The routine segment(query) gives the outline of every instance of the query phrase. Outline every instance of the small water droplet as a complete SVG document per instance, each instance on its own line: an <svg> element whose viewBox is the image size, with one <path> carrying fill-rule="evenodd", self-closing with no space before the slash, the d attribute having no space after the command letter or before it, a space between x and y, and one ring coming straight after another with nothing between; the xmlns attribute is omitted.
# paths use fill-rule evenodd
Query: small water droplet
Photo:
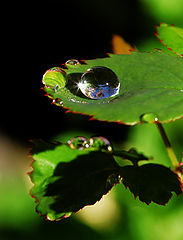
<svg viewBox="0 0 183 240"><path fill-rule="evenodd" d="M53 67L55 68L52 68L46 71L44 75L43 76L42 82L48 87L49 87L53 88L55 92L59 90L57 89L64 87L66 83L66 77L65 79L66 74L64 70L58 67Z"/></svg>
<svg viewBox="0 0 183 240"><path fill-rule="evenodd" d="M71 59L67 61L66 61L65 65L69 67L73 67L80 64L81 63L77 60L75 59Z"/></svg>
<svg viewBox="0 0 183 240"><path fill-rule="evenodd" d="M98 137L93 137L89 139L90 147L96 149L94 150L99 150L112 151L112 147L111 143L105 138L100 136Z"/></svg>
<svg viewBox="0 0 183 240"><path fill-rule="evenodd" d="M89 98L94 99L102 99L114 96L118 94L119 93L120 85L119 81L115 73L110 69L106 67L93 67L89 69L81 76L81 79L79 83L78 82L78 86L83 94Z"/></svg>
<svg viewBox="0 0 183 240"><path fill-rule="evenodd" d="M152 113L146 113L142 115L141 114L140 120L141 122L148 123L153 123L158 122L158 118L156 114Z"/></svg>
<svg viewBox="0 0 183 240"><path fill-rule="evenodd" d="M114 173L110 175L109 176L107 179L106 183L106 187L107 189L111 188L115 185L119 183L121 179L120 180L120 176Z"/></svg>
<svg viewBox="0 0 183 240"><path fill-rule="evenodd" d="M70 148L75 149L82 150L88 148L89 148L89 144L87 139L81 136L77 136L79 137L75 137L69 140L67 143L68 144Z"/></svg>
<svg viewBox="0 0 183 240"><path fill-rule="evenodd" d="M58 106L63 106L63 102L60 98L56 98L54 101L54 104Z"/></svg>

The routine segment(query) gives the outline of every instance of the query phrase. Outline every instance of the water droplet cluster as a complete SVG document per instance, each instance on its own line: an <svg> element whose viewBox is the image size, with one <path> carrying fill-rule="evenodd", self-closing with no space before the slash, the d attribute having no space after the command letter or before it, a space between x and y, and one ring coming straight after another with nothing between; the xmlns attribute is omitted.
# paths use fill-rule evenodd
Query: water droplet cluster
<svg viewBox="0 0 183 240"><path fill-rule="evenodd" d="M50 69L46 71L43 77L42 82L47 86L45 87L52 88L56 93L61 88L66 87L72 94L80 97L98 100L112 97L118 94L120 89L120 83L115 73L110 69L106 67L101 66L98 66L90 68L83 73L73 73L67 74L62 68L56 67ZM81 64L78 60L74 59L69 59L71 60L66 61L65 66L69 68L77 68L77 66Z"/></svg>
<svg viewBox="0 0 183 240"><path fill-rule="evenodd" d="M81 150L88 149L98 151L112 151L112 146L110 142L105 138L100 136L98 137L92 137L88 139L84 137L80 136L76 137L75 137L69 140L67 143L68 144L70 148L75 149Z"/></svg>

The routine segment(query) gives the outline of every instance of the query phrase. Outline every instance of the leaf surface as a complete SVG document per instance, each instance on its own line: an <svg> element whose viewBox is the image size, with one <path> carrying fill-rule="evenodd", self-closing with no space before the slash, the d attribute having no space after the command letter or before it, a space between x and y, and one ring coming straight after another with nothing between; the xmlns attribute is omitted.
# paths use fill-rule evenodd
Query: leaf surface
<svg viewBox="0 0 183 240"><path fill-rule="evenodd" d="M159 52L153 53L134 53L131 55L118 55L110 54L110 57L93 60L87 60L85 64L81 64L73 66L66 70L65 79L67 83L66 85L57 89L47 85L45 79L45 90L48 94L49 97L53 99L55 104L62 106L73 112L90 115L93 118L98 120L118 122L130 125L133 125L141 122L141 117L145 114L149 114L155 116L154 118L148 120L148 122L154 122L155 118L160 122L168 122L183 117L183 62L181 58L178 58ZM96 100L85 97L78 88L77 84L83 74L90 68L96 66L103 66L111 69L116 74L120 84L120 90L118 95L104 99Z"/></svg>
<svg viewBox="0 0 183 240"><path fill-rule="evenodd" d="M170 50L177 54L181 56L183 56L183 29L181 28L170 25L164 23L157 27L157 31L156 35L165 46L169 48L169 50Z"/></svg>

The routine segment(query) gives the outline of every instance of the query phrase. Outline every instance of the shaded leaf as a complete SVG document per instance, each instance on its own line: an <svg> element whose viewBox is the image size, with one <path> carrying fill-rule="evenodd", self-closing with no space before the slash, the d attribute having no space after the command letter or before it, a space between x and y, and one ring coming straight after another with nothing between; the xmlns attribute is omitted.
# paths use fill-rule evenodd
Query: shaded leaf
<svg viewBox="0 0 183 240"><path fill-rule="evenodd" d="M159 39L168 49L172 51L178 55L183 56L183 29L178 27L172 26L174 25L170 25L163 23L158 27L157 26L157 31L156 35Z"/></svg>
<svg viewBox="0 0 183 240"><path fill-rule="evenodd" d="M139 167L131 166L125 166L120 169L120 176L122 177L122 181L126 188L128 187L135 197L139 197L139 200L148 204L154 202L161 205L165 205L169 201L172 196L172 192L174 192L178 195L182 193L182 184L177 174L173 172L168 168L158 164L146 164Z"/></svg>
<svg viewBox="0 0 183 240"><path fill-rule="evenodd" d="M154 53L134 53L131 55L114 55L112 54L107 58L92 60L87 60L85 64L76 65L66 70L65 81L67 81L66 86L60 87L55 92L55 88L46 85L45 90L50 98L52 98L56 104L69 109L68 111L90 115L92 118L105 121L112 121L132 125L136 124L141 122L141 115L150 114L157 117L159 122L168 122L183 117L183 62L181 58L177 58L160 52ZM90 68L96 66L103 66L112 70L116 75L120 83L120 90L118 95L104 99L98 100L90 99L84 96L78 88L78 84L82 74ZM149 122L154 122L155 118L149 120Z"/></svg>
<svg viewBox="0 0 183 240"><path fill-rule="evenodd" d="M144 160L148 160L152 159L152 157L150 158L141 153L139 153L135 150L137 149L132 148L128 151L122 150L118 151L114 151L111 153L115 156L118 156L124 159L127 159L130 160L135 166L139 161Z"/></svg>
<svg viewBox="0 0 183 240"><path fill-rule="evenodd" d="M79 210L85 206L93 204L101 199L101 197L109 191L118 181L118 177L117 170L119 167L113 158L112 155L104 152L72 149L63 144L51 144L42 142L38 142L36 148L31 152L34 159L33 167L33 171L31 174L31 178L34 185L31 194L36 198L37 206L37 212L51 220L56 220L70 216L70 214Z"/></svg>

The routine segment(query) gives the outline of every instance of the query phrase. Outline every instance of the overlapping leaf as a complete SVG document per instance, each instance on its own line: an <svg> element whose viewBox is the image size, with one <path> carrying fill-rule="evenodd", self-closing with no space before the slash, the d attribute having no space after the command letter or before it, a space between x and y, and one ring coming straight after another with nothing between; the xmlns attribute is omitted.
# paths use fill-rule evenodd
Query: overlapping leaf
<svg viewBox="0 0 183 240"><path fill-rule="evenodd" d="M127 188L128 186L130 190L134 195L135 197L139 197L139 200L148 204L154 202L161 205L165 205L169 201L172 196L172 192L174 192L178 195L182 193L182 184L176 173L173 172L168 168L158 164L146 164L139 167L131 166L126 166L120 169L120 174L123 179L123 183Z"/></svg>
<svg viewBox="0 0 183 240"><path fill-rule="evenodd" d="M169 25L164 23L157 27L157 31L156 35L165 46L167 47L172 51L178 55L183 56L183 29L178 27L176 27L172 25Z"/></svg>
<svg viewBox="0 0 183 240"><path fill-rule="evenodd" d="M58 106L60 105L74 112L91 115L92 118L105 121L109 121L120 122L126 124L133 125L141 122L141 116L145 114L152 114L158 118L159 122L167 122L181 118L183 115L183 60L163 53L155 52L157 53L134 53L131 55L115 55L111 54L110 57L93 60L87 60L85 64L80 64L67 69L65 77L67 84L64 86L56 89L49 86L45 86L45 90ZM109 68L116 74L121 85L120 88L119 94L114 97L108 98L101 100L93 100L85 97L78 89L74 92L71 88L78 80L84 72L88 69L96 66L103 66ZM154 118L148 121L153 122Z"/></svg>

